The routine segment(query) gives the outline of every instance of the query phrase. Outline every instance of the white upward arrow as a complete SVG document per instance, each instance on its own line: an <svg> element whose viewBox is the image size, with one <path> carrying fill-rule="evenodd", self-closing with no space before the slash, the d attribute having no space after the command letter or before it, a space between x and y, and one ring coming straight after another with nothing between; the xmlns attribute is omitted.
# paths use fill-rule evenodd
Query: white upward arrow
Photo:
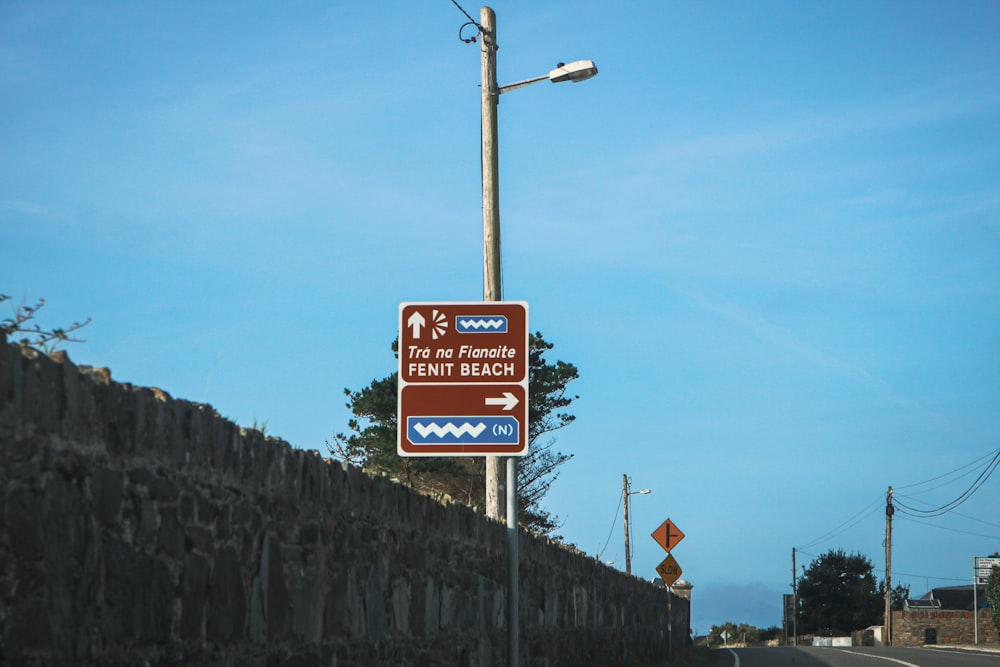
<svg viewBox="0 0 1000 667"><path fill-rule="evenodd" d="M519 401L517 397L510 392L504 392L504 397L489 397L485 398L485 405L498 405L503 406L503 410L508 411L518 405Z"/></svg>
<svg viewBox="0 0 1000 667"><path fill-rule="evenodd" d="M421 315L419 311L414 311L407 321L407 326L412 328L412 335L414 339L420 339L420 331L423 326L425 326L426 322L425 318Z"/></svg>

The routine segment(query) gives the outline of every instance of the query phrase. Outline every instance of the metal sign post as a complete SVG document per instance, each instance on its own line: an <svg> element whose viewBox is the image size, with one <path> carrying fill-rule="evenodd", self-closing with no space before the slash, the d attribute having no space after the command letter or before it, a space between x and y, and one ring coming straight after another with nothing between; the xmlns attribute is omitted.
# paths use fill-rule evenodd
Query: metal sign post
<svg viewBox="0 0 1000 667"><path fill-rule="evenodd" d="M519 652L519 539L517 501L517 458L528 453L529 354L528 343L528 305L524 302L485 301L438 303L403 302L399 307L397 453L401 456L465 456L506 457L506 518L508 551L507 586L508 666L517 667Z"/></svg>
<svg viewBox="0 0 1000 667"><path fill-rule="evenodd" d="M668 656L672 659L673 641L672 594L672 586L681 577L682 570L670 551L686 536L668 517L650 536L667 552L667 557L655 568L668 589Z"/></svg>
<svg viewBox="0 0 1000 667"><path fill-rule="evenodd" d="M974 568L973 587L974 601L973 608L974 630L974 644L979 645L978 604L978 563L979 559L974 556Z"/></svg>

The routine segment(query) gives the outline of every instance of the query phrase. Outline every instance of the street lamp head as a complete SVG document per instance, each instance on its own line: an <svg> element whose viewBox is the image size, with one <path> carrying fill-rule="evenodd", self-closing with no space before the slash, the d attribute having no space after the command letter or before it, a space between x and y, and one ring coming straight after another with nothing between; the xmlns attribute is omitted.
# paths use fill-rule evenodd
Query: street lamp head
<svg viewBox="0 0 1000 667"><path fill-rule="evenodd" d="M637 492L639 494L643 494L643 495L652 493L650 489L643 489Z"/></svg>
<svg viewBox="0 0 1000 667"><path fill-rule="evenodd" d="M568 64L559 63L556 68L550 71L548 75L543 75L509 84L497 87L495 92L499 95L543 81L547 79L554 83L567 81L576 82L595 77L598 71L596 65L591 60L580 60Z"/></svg>
<svg viewBox="0 0 1000 667"><path fill-rule="evenodd" d="M557 83L566 81L577 82L591 78L597 75L598 69L592 60L579 60L569 63L559 63L556 68L550 71L548 77L553 83Z"/></svg>

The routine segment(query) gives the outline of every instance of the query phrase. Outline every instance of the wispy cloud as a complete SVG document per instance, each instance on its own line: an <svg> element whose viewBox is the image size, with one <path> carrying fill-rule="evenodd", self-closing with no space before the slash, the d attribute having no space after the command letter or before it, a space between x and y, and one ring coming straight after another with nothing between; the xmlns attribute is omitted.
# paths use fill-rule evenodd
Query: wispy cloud
<svg viewBox="0 0 1000 667"><path fill-rule="evenodd" d="M965 120L971 117L1000 114L1000 94L989 79L980 80L971 76L959 81L947 81L877 99L817 112L802 110L776 118L766 124L750 124L727 132L709 133L687 138L667 138L644 147L639 151L637 163L646 167L667 162L689 169L701 163L765 154L791 147L816 142L829 143L864 134L916 129L928 126Z"/></svg>
<svg viewBox="0 0 1000 667"><path fill-rule="evenodd" d="M912 401L895 390L890 384L863 368L839 358L804 340L787 329L776 324L750 309L716 296L710 298L703 294L686 288L675 288L676 292L687 298L701 309L732 323L814 367L826 370L852 381L903 407L913 407Z"/></svg>
<svg viewBox="0 0 1000 667"><path fill-rule="evenodd" d="M3 199L0 202L0 211L13 214L19 216L26 216L34 218L49 218L53 217L51 211L45 206L35 202L21 200Z"/></svg>

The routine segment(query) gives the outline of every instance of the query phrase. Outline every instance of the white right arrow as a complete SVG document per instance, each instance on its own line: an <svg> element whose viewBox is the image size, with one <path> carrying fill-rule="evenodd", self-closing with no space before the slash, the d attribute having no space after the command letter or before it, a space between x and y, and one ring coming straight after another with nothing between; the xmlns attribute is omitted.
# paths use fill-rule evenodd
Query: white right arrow
<svg viewBox="0 0 1000 667"><path fill-rule="evenodd" d="M412 328L412 336L415 340L420 338L420 330L425 325L426 321L419 311L414 311L407 321L407 326Z"/></svg>
<svg viewBox="0 0 1000 667"><path fill-rule="evenodd" d="M508 411L518 405L519 400L515 395L510 392L504 392L504 397L489 397L485 398L485 405L498 405L503 406L503 410Z"/></svg>

